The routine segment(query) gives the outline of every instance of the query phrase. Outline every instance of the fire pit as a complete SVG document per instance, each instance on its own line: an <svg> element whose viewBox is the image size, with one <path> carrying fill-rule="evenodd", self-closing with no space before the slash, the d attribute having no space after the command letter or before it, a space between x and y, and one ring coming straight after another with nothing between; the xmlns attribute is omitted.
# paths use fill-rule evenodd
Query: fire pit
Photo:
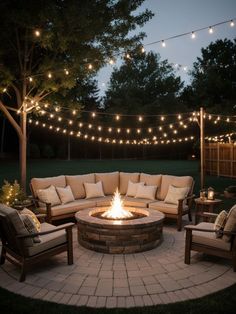
<svg viewBox="0 0 236 314"><path fill-rule="evenodd" d="M162 241L162 233L164 214L155 210L149 209L129 207L124 207L118 191L117 190L110 207L100 207L87 209L77 212L75 216L77 221L78 231L78 240L80 244L86 248L105 253L129 253L140 252L152 249L159 245Z"/></svg>

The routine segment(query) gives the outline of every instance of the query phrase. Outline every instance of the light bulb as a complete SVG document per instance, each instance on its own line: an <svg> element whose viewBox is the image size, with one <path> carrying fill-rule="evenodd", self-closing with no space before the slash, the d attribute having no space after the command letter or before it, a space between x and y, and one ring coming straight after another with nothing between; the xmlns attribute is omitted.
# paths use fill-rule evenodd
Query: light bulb
<svg viewBox="0 0 236 314"><path fill-rule="evenodd" d="M92 114L93 119L95 116L96 118L96 113L94 111Z"/></svg>
<svg viewBox="0 0 236 314"><path fill-rule="evenodd" d="M152 128L148 128L148 132L151 133L152 132Z"/></svg>
<svg viewBox="0 0 236 314"><path fill-rule="evenodd" d="M209 29L209 33L212 34L213 33L213 29L210 25Z"/></svg>
<svg viewBox="0 0 236 314"><path fill-rule="evenodd" d="M48 74L48 78L51 79L52 77L52 73L50 71Z"/></svg>
<svg viewBox="0 0 236 314"><path fill-rule="evenodd" d="M235 26L233 25L235 25L233 20L230 21L230 26L233 27Z"/></svg>
<svg viewBox="0 0 236 314"><path fill-rule="evenodd" d="M93 68L92 64L89 64L88 67L89 71L90 70Z"/></svg>
<svg viewBox="0 0 236 314"><path fill-rule="evenodd" d="M92 128L92 124L89 124L88 127L90 130Z"/></svg>
<svg viewBox="0 0 236 314"><path fill-rule="evenodd" d="M72 113L74 115L76 115L76 110L73 110Z"/></svg>
<svg viewBox="0 0 236 314"><path fill-rule="evenodd" d="M117 121L120 120L120 116L118 115L116 115L116 119Z"/></svg>
<svg viewBox="0 0 236 314"><path fill-rule="evenodd" d="M119 127L117 130L117 133L121 133L119 132L121 131Z"/></svg>
<svg viewBox="0 0 236 314"><path fill-rule="evenodd" d="M130 133L130 129L128 129L125 131L129 134Z"/></svg>
<svg viewBox="0 0 236 314"><path fill-rule="evenodd" d="M143 121L143 117L141 116L140 115L138 119L141 123Z"/></svg>
<svg viewBox="0 0 236 314"><path fill-rule="evenodd" d="M108 128L108 131L111 132L112 132L112 128Z"/></svg>
<svg viewBox="0 0 236 314"><path fill-rule="evenodd" d="M69 75L69 71L66 69L64 69L65 74L68 75Z"/></svg>
<svg viewBox="0 0 236 314"><path fill-rule="evenodd" d="M102 129L102 127L100 126L98 126L98 130L101 131Z"/></svg>
<svg viewBox="0 0 236 314"><path fill-rule="evenodd" d="M161 121L164 121L165 119L165 117L163 115L161 118Z"/></svg>
<svg viewBox="0 0 236 314"><path fill-rule="evenodd" d="M114 64L114 60L112 59L110 59L109 62L110 65L113 65Z"/></svg>
<svg viewBox="0 0 236 314"><path fill-rule="evenodd" d="M40 37L41 34L39 30L35 30L34 33L36 37Z"/></svg>
<svg viewBox="0 0 236 314"><path fill-rule="evenodd" d="M143 46L141 49L142 54L143 53L145 53L145 48Z"/></svg>
<svg viewBox="0 0 236 314"><path fill-rule="evenodd" d="M196 36L195 32L192 32L191 34L191 38L194 39L196 38Z"/></svg>
<svg viewBox="0 0 236 314"><path fill-rule="evenodd" d="M70 119L69 124L72 125L73 123L72 119L71 121Z"/></svg>
<svg viewBox="0 0 236 314"><path fill-rule="evenodd" d="M33 78L31 77L29 77L29 81L32 82L33 80Z"/></svg>
<svg viewBox="0 0 236 314"><path fill-rule="evenodd" d="M162 47L166 47L166 44L164 40L163 39L161 45L162 43Z"/></svg>

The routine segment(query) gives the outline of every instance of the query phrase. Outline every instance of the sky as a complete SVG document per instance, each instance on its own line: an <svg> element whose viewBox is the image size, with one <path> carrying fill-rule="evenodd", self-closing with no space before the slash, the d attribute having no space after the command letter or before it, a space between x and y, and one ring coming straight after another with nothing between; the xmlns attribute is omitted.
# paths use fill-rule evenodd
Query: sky
<svg viewBox="0 0 236 314"><path fill-rule="evenodd" d="M236 0L146 0L137 12L141 12L147 8L153 12L155 16L141 28L137 28L136 32L145 31L146 37L143 41L144 45L154 41L162 40L169 37L183 33L192 31L199 28L210 26L226 20L234 19L235 26L230 28L229 24L225 24L215 27L213 34L209 34L208 30L204 30L196 33L196 38L192 40L191 36L187 35L179 38L166 41L166 47L162 47L160 43L145 47L146 52L151 50L160 54L162 60L166 59L171 63L186 66L188 70L191 70L193 63L197 58L201 56L201 48L207 47L210 43L220 39L227 38L233 40L236 36ZM106 89L114 66L118 67L122 63L118 60L115 65L108 65L100 70L97 76L98 84L100 91L100 96L104 95ZM187 86L190 81L190 77L187 72L182 69L175 73L180 76Z"/></svg>

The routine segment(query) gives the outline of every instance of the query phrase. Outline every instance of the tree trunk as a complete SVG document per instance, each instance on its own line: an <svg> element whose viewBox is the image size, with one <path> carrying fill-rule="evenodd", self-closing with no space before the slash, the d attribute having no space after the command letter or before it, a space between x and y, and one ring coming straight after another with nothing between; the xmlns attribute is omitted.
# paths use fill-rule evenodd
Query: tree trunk
<svg viewBox="0 0 236 314"><path fill-rule="evenodd" d="M20 170L21 186L24 192L25 190L26 192L26 170L27 152L27 114L26 112L22 112L21 120L21 124L22 136L19 137L19 143L20 161Z"/></svg>

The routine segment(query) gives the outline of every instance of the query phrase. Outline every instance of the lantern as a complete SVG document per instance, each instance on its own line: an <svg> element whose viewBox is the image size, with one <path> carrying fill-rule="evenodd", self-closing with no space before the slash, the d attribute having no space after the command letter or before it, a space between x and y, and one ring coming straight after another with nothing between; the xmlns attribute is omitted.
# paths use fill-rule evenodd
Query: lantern
<svg viewBox="0 0 236 314"><path fill-rule="evenodd" d="M211 187L209 187L207 193L207 199L210 200L214 200L214 197L215 193L213 188Z"/></svg>

